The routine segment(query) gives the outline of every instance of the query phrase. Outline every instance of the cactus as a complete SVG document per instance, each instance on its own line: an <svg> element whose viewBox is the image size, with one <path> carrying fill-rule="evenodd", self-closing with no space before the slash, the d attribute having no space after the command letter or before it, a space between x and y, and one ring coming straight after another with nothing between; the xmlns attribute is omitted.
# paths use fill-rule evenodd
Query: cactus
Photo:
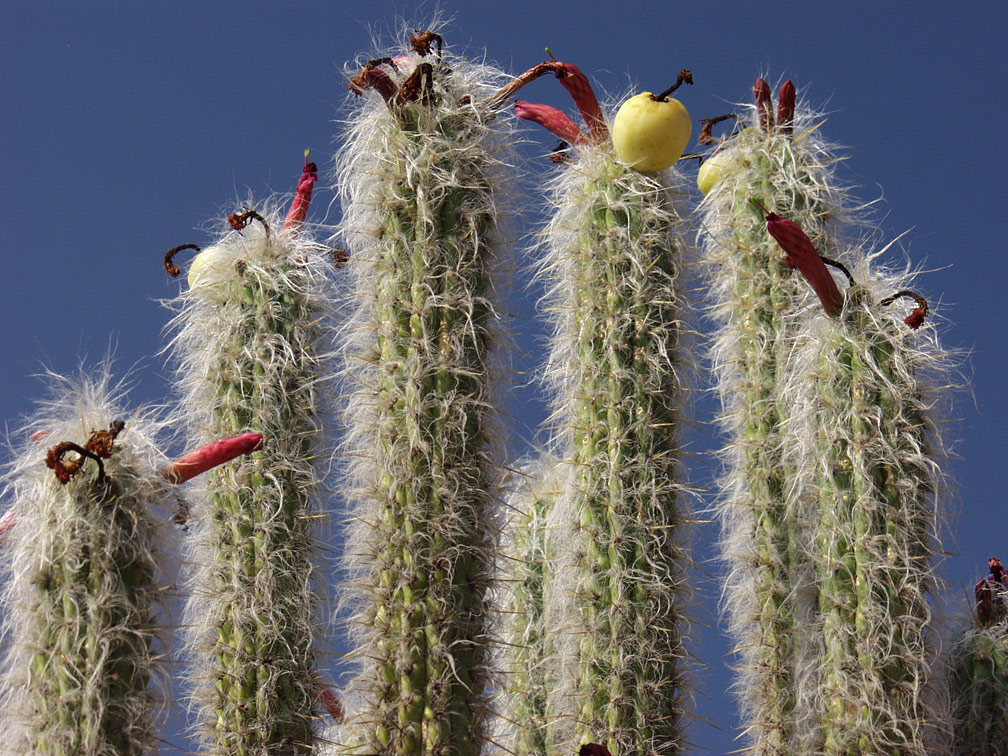
<svg viewBox="0 0 1008 756"><path fill-rule="evenodd" d="M994 756L1008 752L1008 612L1004 601L1006 580L1000 561L992 557L989 561L992 567L990 576L981 580L976 586L977 612L960 631L953 644L950 655L950 690L952 699L953 753L957 756Z"/></svg>
<svg viewBox="0 0 1008 756"><path fill-rule="evenodd" d="M679 458L679 414L682 397L681 323L682 296L677 279L687 251L681 237L684 224L673 197L683 192L677 173L642 174L616 158L600 109L585 75L573 65L551 61L536 67L520 79L551 70L574 96L593 137L573 140L577 150L552 186L553 216L546 234L542 274L550 278L555 324L547 372L560 431L555 440L566 469L557 503L549 517L557 540L557 575L546 615L550 629L558 634L558 663L563 674L549 702L551 753L565 753L580 743L603 742L615 753L658 754L680 752L684 719L689 707L684 646L687 554L684 545L686 510ZM515 112L563 134L576 129L567 117L550 107L519 102Z"/></svg>
<svg viewBox="0 0 1008 756"><path fill-rule="evenodd" d="M718 329L712 354L728 442L721 485L722 554L730 569L724 593L739 658L739 684L745 729L757 756L782 756L798 746L796 722L800 715L798 680L804 673L802 660L807 641L799 631L814 608L814 569L804 557L807 536L816 514L806 504L800 447L793 442L803 429L783 426L804 386L789 379L799 320L814 302L800 274L789 267L774 240L767 233L760 204L797 222L822 249L827 229L840 211L841 194L830 171L835 158L817 135L815 115L804 108L794 109L794 89L788 81L782 89L777 124L770 112L769 87L759 78L751 121L723 142L699 178L708 192L701 206L704 250L709 267Z"/></svg>
<svg viewBox="0 0 1008 756"><path fill-rule="evenodd" d="M500 587L503 623L506 627L501 664L504 676L505 710L505 748L511 753L544 756L548 755L548 724L547 701L556 681L555 659L550 627L546 624L546 606L553 574L554 553L546 520L554 508L562 476L556 458L544 454L540 459L521 465L511 482L506 502L510 521L504 533Z"/></svg>
<svg viewBox="0 0 1008 756"><path fill-rule="evenodd" d="M122 386L110 385L107 365L94 376L73 380L49 374L52 399L43 405L24 432L26 443L19 449L6 477L12 525L2 545L6 576L3 600L8 612L5 622L4 726L0 748L4 754L135 756L153 751L157 738L155 718L167 681L159 597L164 590L158 532L163 526L169 482L158 473L155 441L161 425L153 415L125 412Z"/></svg>
<svg viewBox="0 0 1008 756"><path fill-rule="evenodd" d="M809 378L816 387L814 447L817 469L819 520L815 533L815 554L819 569L819 606L822 617L823 656L819 664L818 701L821 713L823 754L932 754L930 729L940 719L929 692L932 658L930 594L937 588L934 569L937 517L932 493L940 487L939 469L934 455L938 442L930 404L918 373L941 357L940 349L897 317L889 299L882 298L861 283L849 288L841 317L816 324L817 364ZM892 284L867 272L862 277L878 292Z"/></svg>
<svg viewBox="0 0 1008 756"><path fill-rule="evenodd" d="M174 348L184 395L182 405L191 433L199 439L246 430L261 432L269 440L262 454L206 476L204 500L195 513L197 532L191 541L190 563L199 565L186 611L190 631L186 643L192 666L193 694L206 753L226 755L308 754L312 751L317 679L315 672L317 572L313 533L318 519L315 465L322 407L317 387L325 372L327 292L325 261L300 227L315 178L315 166L307 163L297 196L282 230L277 215L246 211L229 218L231 229L192 262L188 289L177 299Z"/></svg>
<svg viewBox="0 0 1008 756"><path fill-rule="evenodd" d="M365 699L346 727L346 744L363 743L365 752L387 754L479 754L490 723L486 687L489 677L488 593L496 528L489 511L497 486L489 357L495 314L491 299L503 146L488 98L500 74L487 66L442 53L440 36L426 31L411 39L415 52L368 63L350 84L362 96L337 163L345 216L342 231L356 274L359 308L354 316L355 342L347 347L349 456L357 461L351 473L357 508L348 538L348 565L353 585L345 600L355 607L357 656L364 661L352 686Z"/></svg>

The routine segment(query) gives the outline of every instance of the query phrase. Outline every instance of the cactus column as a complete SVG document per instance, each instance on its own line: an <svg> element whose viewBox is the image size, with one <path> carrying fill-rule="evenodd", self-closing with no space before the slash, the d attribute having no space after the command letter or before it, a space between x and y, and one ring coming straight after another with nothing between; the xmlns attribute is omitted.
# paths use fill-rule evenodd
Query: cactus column
<svg viewBox="0 0 1008 756"><path fill-rule="evenodd" d="M411 40L417 53L368 63L350 85L364 96L338 160L344 202L344 231L360 295L356 339L347 366L355 385L347 409L358 501L348 554L355 584L358 654L365 662L355 685L365 696L364 708L349 725L351 742L364 741L364 752L388 754L479 754L490 722L486 691L489 669L488 595L493 545L489 510L497 476L492 445L492 374L488 363L495 315L490 300L502 145L489 125L495 113L485 105L498 72L470 61L440 56L441 39L428 31Z"/></svg>
<svg viewBox="0 0 1008 756"><path fill-rule="evenodd" d="M678 753L686 698L683 647L686 555L682 544L685 513L678 455L678 415L681 399L677 357L680 335L680 294L675 284L682 261L681 222L663 182L639 173L614 160L609 146L585 150L565 176L557 194L558 214L552 228L549 270L557 279L562 319L557 325L549 379L561 390L555 401L567 431L563 440L569 468L559 505L577 529L567 557L576 573L572 614L553 621L576 634L570 661L575 671L573 736L577 742L605 742L613 753Z"/></svg>
<svg viewBox="0 0 1008 756"><path fill-rule="evenodd" d="M770 110L769 88L761 78L757 83L753 122L728 138L701 169L701 188L709 190L702 206L704 247L713 284L718 331L712 355L729 439L722 483L722 551L730 570L725 596L741 661L740 691L745 725L757 756L783 756L796 746L797 677L801 672L802 640L799 617L815 608L809 595L815 569L803 560L804 542L814 515L803 504L801 458L792 433L782 423L791 415L796 386L788 384L788 365L795 347L797 316L814 302L800 274L787 265L779 247L766 233L764 213L754 201L797 222L817 244L822 242L826 227L840 204L830 166L835 160L815 133L814 115L794 108L795 91L788 81L781 90L777 124Z"/></svg>
<svg viewBox="0 0 1008 756"><path fill-rule="evenodd" d="M168 485L154 467L159 456L153 441L157 423L124 412L105 377L95 381L53 380L54 400L40 411L27 434L35 438L19 451L10 475L14 526L2 548L8 574L5 590L7 654L5 678L5 725L2 732L3 752L45 755L139 756L153 751L157 740L155 720L158 693L153 681L167 681L160 630L157 532L159 519L152 509L165 507Z"/></svg>
<svg viewBox="0 0 1008 756"><path fill-rule="evenodd" d="M917 374L935 353L915 343L918 338L888 307L881 306L863 285L851 286L842 317L821 325L817 369L812 377L816 387L815 453L817 458L820 519L815 533L819 571L824 656L821 661L818 700L821 711L823 754L841 756L893 753L922 756L930 751L928 730L940 715L929 707L928 684L933 650L928 635L931 613L928 599L937 582L932 569L936 516L931 495L938 483L937 466L929 451L933 429Z"/></svg>
<svg viewBox="0 0 1008 756"><path fill-rule="evenodd" d="M548 722L547 701L557 682L552 632L546 621L546 605L554 568L554 552L546 520L554 509L560 483L558 461L548 454L539 459L521 466L513 478L507 498L507 510L511 519L505 532L501 564L503 573L499 590L504 598L502 610L506 632L502 653L505 696L506 746L511 752L525 756L548 756Z"/></svg>
<svg viewBox="0 0 1008 756"><path fill-rule="evenodd" d="M679 412L682 400L680 349L682 299L678 278L684 258L683 223L673 199L679 179L673 171L647 176L617 159L604 118L586 76L574 65L552 61L535 66L517 82L547 71L554 73L578 104L591 137L585 136L566 115L548 106L517 102L517 115L540 123L574 144L572 162L553 183L553 218L547 230L542 270L551 285L554 335L546 378L554 397L557 448L565 463L560 494L551 516L558 565L547 594L547 624L557 635L557 668L562 674L548 701L551 753L568 753L580 743L604 743L616 754L663 754L680 752L688 700L684 645L687 554L684 545L686 511L679 456Z"/></svg>
<svg viewBox="0 0 1008 756"><path fill-rule="evenodd" d="M979 581L976 587L976 611L956 638L950 654L950 689L952 701L953 753L957 756L995 756L1008 752L1008 608L1005 603L1008 580L1000 560L990 557L991 574Z"/></svg>
<svg viewBox="0 0 1008 756"><path fill-rule="evenodd" d="M190 559L200 566L187 611L191 630L188 649L206 753L233 756L295 755L312 753L316 676L314 654L316 604L313 529L319 515L314 500L320 404L317 389L322 367L326 305L324 259L298 229L314 180L314 164L307 164L294 205L282 231L276 218L249 211L230 217L231 232L195 258L189 273L190 288L182 295L175 349L179 361L185 419L199 439L250 430L262 433L267 440L263 454L209 474L204 491L207 503L196 511L197 534Z"/></svg>

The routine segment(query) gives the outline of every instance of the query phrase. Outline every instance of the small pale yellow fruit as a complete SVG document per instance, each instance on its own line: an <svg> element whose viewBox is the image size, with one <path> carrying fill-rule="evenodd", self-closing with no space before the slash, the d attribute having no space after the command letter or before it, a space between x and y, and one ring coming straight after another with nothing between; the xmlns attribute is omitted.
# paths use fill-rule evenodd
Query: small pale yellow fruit
<svg viewBox="0 0 1008 756"><path fill-rule="evenodd" d="M709 193L713 188L722 178L730 156L728 150L723 150L707 158L700 166L697 177L697 185L701 192L705 195Z"/></svg>
<svg viewBox="0 0 1008 756"><path fill-rule="evenodd" d="M647 92L633 96L623 103L615 117L612 130L612 139L616 154L623 161L643 172L653 172L665 169L673 164L680 158L688 143L691 135L691 121L688 111L678 100L671 98L655 99L651 93Z"/></svg>
<svg viewBox="0 0 1008 756"><path fill-rule="evenodd" d="M227 297L228 283L237 276L233 266L236 258L235 250L224 245L214 245L204 249L192 259L188 273L188 281L190 290L207 300L216 301L224 301Z"/></svg>

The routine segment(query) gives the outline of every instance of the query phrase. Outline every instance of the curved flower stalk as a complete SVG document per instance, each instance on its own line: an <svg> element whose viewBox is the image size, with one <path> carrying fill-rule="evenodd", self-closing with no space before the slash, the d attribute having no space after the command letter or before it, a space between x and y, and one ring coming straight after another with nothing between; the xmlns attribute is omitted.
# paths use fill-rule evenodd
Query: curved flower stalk
<svg viewBox="0 0 1008 756"><path fill-rule="evenodd" d="M551 629L546 621L546 609L554 565L554 555L547 522L561 487L561 475L559 461L548 454L539 459L521 466L510 482L506 503L509 521L504 533L501 561L500 591L503 597L501 602L505 632L501 662L505 700L503 718L506 723L507 752L532 756L548 756L548 723L547 700L556 683L555 654Z"/></svg>
<svg viewBox="0 0 1008 756"><path fill-rule="evenodd" d="M679 416L683 400L682 299L680 274L688 249L682 238L685 223L676 202L683 193L681 178L673 171L647 175L617 160L587 78L573 65L551 61L531 70L549 68L572 94L587 122L591 137L572 138L572 122L556 109L519 102L515 113L545 125L573 145L572 154L551 188L553 217L545 234L542 274L550 280L554 336L546 378L554 395L557 448L566 468L558 500L549 518L556 541L557 565L546 611L550 632L556 634L561 675L549 700L551 753L568 753L585 743L599 742L617 754L667 754L681 751L689 696L684 645L687 556L684 531L688 517L679 456Z"/></svg>
<svg viewBox="0 0 1008 756"><path fill-rule="evenodd" d="M819 518L814 533L821 619L822 656L818 663L817 707L819 711L821 752L830 756L893 753L922 756L936 753L933 730L942 718L934 703L931 660L933 656L931 595L938 587L933 564L938 547L935 496L942 482L937 456L941 449L930 399L920 374L941 365L944 355L927 333L915 333L877 293L891 284L863 275L873 290L859 283L849 287L841 316L814 323L816 362L809 379L815 386L814 434Z"/></svg>
<svg viewBox="0 0 1008 756"><path fill-rule="evenodd" d="M346 601L353 605L359 673L352 686L365 700L345 727L349 744L361 743L362 752L388 754L479 754L489 728L489 588L497 526L490 516L497 478L490 351L495 317L492 280L502 186L503 142L487 100L502 74L484 65L442 54L438 36L426 31L411 40L415 52L369 62L350 84L362 96L337 162L344 212L342 234L356 267L359 308L354 318L355 340L347 349L349 449L357 510L348 537L348 568L355 580Z"/></svg>
<svg viewBox="0 0 1008 756"><path fill-rule="evenodd" d="M313 585L317 574L314 534L319 516L316 501L318 443L321 430L319 386L327 349L327 261L300 227L315 178L315 165L307 163L284 228L275 214L246 211L229 217L231 230L195 258L189 269L189 288L179 296L173 347L183 394L181 408L193 436L199 440L242 431L262 432L269 440L264 452L206 476L189 559L197 568L187 610L187 648L205 753L225 755L308 754L312 751L317 685L315 660L317 591Z"/></svg>
<svg viewBox="0 0 1008 756"><path fill-rule="evenodd" d="M36 437L17 450L6 478L12 525L1 550L6 573L3 601L8 613L5 619L4 726L0 735L0 752L7 754L134 756L151 752L157 741L156 718L167 683L159 599L164 587L159 540L170 502L168 481L157 471L162 459L154 442L162 426L155 417L124 412L122 386L111 386L106 365L97 376L73 380L49 374L51 399L42 405L23 435Z"/></svg>
<svg viewBox="0 0 1008 756"><path fill-rule="evenodd" d="M805 489L809 474L800 441L804 428L784 426L787 417L798 417L791 404L802 400L802 387L790 380L799 321L815 305L809 285L765 229L765 209L794 220L820 249L828 249L826 230L839 212L842 195L831 172L835 157L817 135L816 115L795 105L795 91L789 80L781 90L777 122L772 117L769 86L759 78L751 120L724 141L709 162L717 164L702 184L709 190L701 206L704 251L712 284L713 312L718 327L712 355L728 440L721 482L722 557L730 569L723 594L739 656L739 690L744 724L755 755L782 756L800 748L796 720L802 716L797 681L807 672L801 660L810 641L801 631L808 614L815 611L814 567L804 559L810 527L816 516Z"/></svg>
<svg viewBox="0 0 1008 756"><path fill-rule="evenodd" d="M993 756L1008 752L1008 613L1004 602L1008 577L1002 574L1003 568L999 560L991 557L992 573L977 584L977 611L955 640L950 655L950 682L954 739L953 752L957 756Z"/></svg>

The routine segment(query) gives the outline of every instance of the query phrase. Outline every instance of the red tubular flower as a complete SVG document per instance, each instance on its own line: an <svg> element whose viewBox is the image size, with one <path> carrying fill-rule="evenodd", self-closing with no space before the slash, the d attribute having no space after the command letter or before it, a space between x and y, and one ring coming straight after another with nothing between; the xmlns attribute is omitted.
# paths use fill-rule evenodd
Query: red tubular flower
<svg viewBox="0 0 1008 756"><path fill-rule="evenodd" d="M589 140L579 127L563 112L551 106L540 104L535 104L517 100L514 109L515 115L519 118L532 121L543 126L563 140L570 144L586 144Z"/></svg>
<svg viewBox="0 0 1008 756"><path fill-rule="evenodd" d="M573 98L588 128L594 143L601 144L608 139L608 129L599 104L587 76L575 65L561 62L554 59L538 64L516 78L496 93L488 102L491 108L500 107L521 88L547 73L552 72Z"/></svg>
<svg viewBox="0 0 1008 756"><path fill-rule="evenodd" d="M575 102L588 128L594 143L601 144L608 139L608 129L599 104L587 76L576 65L557 62L553 70L556 76Z"/></svg>
<svg viewBox="0 0 1008 756"><path fill-rule="evenodd" d="M798 269L804 276L818 297L827 315L835 318L842 312L843 296L822 259L809 238L797 224L768 211L760 204L766 215L767 229L786 253L786 262L790 267Z"/></svg>
<svg viewBox="0 0 1008 756"><path fill-rule="evenodd" d="M0 546L6 541L8 531L14 526L15 520L14 512L12 510L8 510L0 519Z"/></svg>
<svg viewBox="0 0 1008 756"><path fill-rule="evenodd" d="M786 134L790 134L792 131L796 99L796 89L792 81L789 78L781 87L778 97L777 122L779 128Z"/></svg>
<svg viewBox="0 0 1008 756"><path fill-rule="evenodd" d="M342 702L337 694L328 686L322 685L317 689L316 698L322 705L337 724L342 724L345 720L345 711Z"/></svg>
<svg viewBox="0 0 1008 756"><path fill-rule="evenodd" d="M193 451L186 453L164 468L160 469L160 474L172 483L179 484L237 457L263 448L263 434L250 432L234 437L228 437L210 442Z"/></svg>
<svg viewBox="0 0 1008 756"><path fill-rule="evenodd" d="M764 132L769 133L773 127L773 117L771 111L772 103L771 92L768 84L761 75L756 81L753 87L753 92L758 113L760 126Z"/></svg>
<svg viewBox="0 0 1008 756"><path fill-rule="evenodd" d="M305 165L300 179L297 186L296 194L283 224L283 229L297 228L305 220L312 195L313 187L318 178L317 165L313 162L308 162L308 151L305 150Z"/></svg>

